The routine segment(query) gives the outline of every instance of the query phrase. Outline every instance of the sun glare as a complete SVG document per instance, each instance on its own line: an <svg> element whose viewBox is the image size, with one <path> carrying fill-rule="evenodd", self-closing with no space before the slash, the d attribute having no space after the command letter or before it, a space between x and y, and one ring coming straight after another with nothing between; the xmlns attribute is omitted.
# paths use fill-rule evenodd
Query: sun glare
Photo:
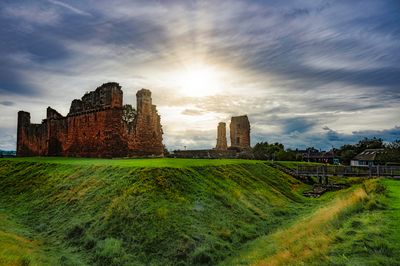
<svg viewBox="0 0 400 266"><path fill-rule="evenodd" d="M178 73L176 80L178 86L184 94L198 97L212 95L217 93L221 88L221 83L220 81L221 77L221 73L213 67L206 65L194 65L192 66L186 67L184 71Z"/></svg>

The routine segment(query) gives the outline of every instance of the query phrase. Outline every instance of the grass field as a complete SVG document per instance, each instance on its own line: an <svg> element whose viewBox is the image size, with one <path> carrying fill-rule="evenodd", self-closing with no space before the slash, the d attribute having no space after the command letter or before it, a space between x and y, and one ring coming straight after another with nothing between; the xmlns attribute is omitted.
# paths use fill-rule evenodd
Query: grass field
<svg viewBox="0 0 400 266"><path fill-rule="evenodd" d="M300 192L311 188L260 161L235 160L145 159L122 159L118 160L47 158L0 159L0 265L240 265L398 265L399 233L400 182L393 180L350 180L351 187L345 190L328 193L318 199L304 198Z"/></svg>
<svg viewBox="0 0 400 266"><path fill-rule="evenodd" d="M299 193L305 186L294 179L264 164L253 161L229 160L174 160L180 163L181 168L156 168L153 163L165 160L125 160L122 165L101 164L109 160L83 160L80 165L79 159L67 160L30 158L30 159L0 160L0 206L9 221L23 229L15 232L19 238L27 238L38 244L29 258L15 258L21 260L40 261L44 250L44 257L65 265L75 265L76 260L83 264L108 265L162 265L215 264L234 253L245 243L261 234L270 232L302 213L308 213L319 202L303 198ZM139 166L141 161L151 163L153 167L126 167L130 164ZM172 163L174 159L166 159L165 163ZM209 162L220 165L200 165ZM5 243L6 239L0 239L0 243ZM50 246L54 249L46 253Z"/></svg>
<svg viewBox="0 0 400 266"><path fill-rule="evenodd" d="M30 162L41 163L64 164L84 166L106 166L129 167L135 167L158 168L166 167L171 168L177 168L201 166L215 166L231 164L254 164L262 162L255 160L233 159L199 159L167 158L123 159L108 159L86 158L58 157L18 157L16 158L4 158L0 160L10 160L16 162Z"/></svg>
<svg viewBox="0 0 400 266"><path fill-rule="evenodd" d="M335 199L308 215L302 216L291 223L270 234L258 238L248 243L234 256L228 258L220 265L338 265L400 265L400 232L398 228L400 221L400 180L375 180L366 180L362 185L357 185L338 195Z"/></svg>
<svg viewBox="0 0 400 266"><path fill-rule="evenodd" d="M311 166L320 166L325 164L312 162L296 161L277 161L274 163L276 163L287 168L295 170L297 167L298 166L302 165Z"/></svg>

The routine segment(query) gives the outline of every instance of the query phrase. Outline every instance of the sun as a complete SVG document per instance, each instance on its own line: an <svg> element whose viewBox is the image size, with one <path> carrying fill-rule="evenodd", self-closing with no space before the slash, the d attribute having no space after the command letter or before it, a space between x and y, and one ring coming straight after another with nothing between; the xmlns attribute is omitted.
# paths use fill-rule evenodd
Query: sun
<svg viewBox="0 0 400 266"><path fill-rule="evenodd" d="M222 83L221 81L222 75L221 71L218 71L215 67L207 65L201 64L197 64L195 65L187 66L183 71L179 71L176 76L176 84L182 92L186 95L199 97L213 95L217 93L221 88Z"/></svg>

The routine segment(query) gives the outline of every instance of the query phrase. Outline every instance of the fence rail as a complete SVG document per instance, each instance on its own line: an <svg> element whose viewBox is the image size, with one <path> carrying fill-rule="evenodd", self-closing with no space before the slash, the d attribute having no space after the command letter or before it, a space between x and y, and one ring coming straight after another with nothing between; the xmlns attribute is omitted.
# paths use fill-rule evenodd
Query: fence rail
<svg viewBox="0 0 400 266"><path fill-rule="evenodd" d="M331 166L327 165L319 166L314 166L298 165L295 171L298 176L370 176L368 177L377 176L381 176L400 177L400 166L371 166L367 167L345 166Z"/></svg>

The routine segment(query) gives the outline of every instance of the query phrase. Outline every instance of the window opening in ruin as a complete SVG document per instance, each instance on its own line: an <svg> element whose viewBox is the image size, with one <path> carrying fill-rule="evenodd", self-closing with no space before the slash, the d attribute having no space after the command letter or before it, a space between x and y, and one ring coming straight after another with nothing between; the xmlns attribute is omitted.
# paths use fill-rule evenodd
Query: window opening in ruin
<svg viewBox="0 0 400 266"><path fill-rule="evenodd" d="M240 139L241 138L237 137L237 144L241 143L240 142Z"/></svg>

